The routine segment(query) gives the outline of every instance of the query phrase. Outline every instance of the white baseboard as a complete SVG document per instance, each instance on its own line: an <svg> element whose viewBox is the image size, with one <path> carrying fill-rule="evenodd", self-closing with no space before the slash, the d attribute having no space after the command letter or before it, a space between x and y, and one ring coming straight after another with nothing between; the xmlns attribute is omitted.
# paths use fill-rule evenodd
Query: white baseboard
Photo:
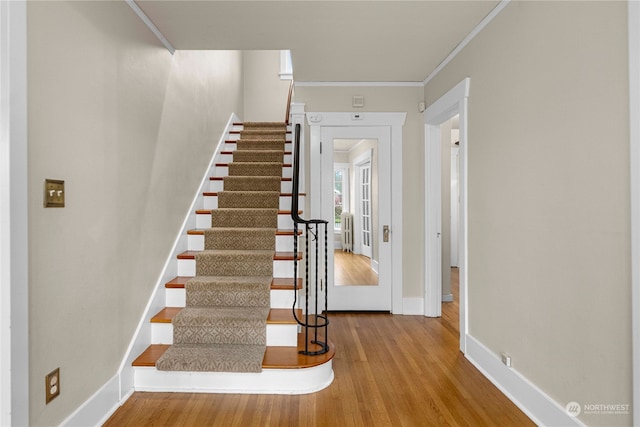
<svg viewBox="0 0 640 427"><path fill-rule="evenodd" d="M424 298L415 297L413 298L403 298L403 302L402 306L403 310L402 313L396 313L394 314L413 315L424 315Z"/></svg>
<svg viewBox="0 0 640 427"><path fill-rule="evenodd" d="M446 295L442 295L442 302L452 302L453 300L453 294L444 294Z"/></svg>
<svg viewBox="0 0 640 427"><path fill-rule="evenodd" d="M535 385L513 368L509 368L501 362L500 358L472 336L466 335L466 357L486 377L532 420L536 424L542 426L561 426L570 427L574 426L585 427L583 423L566 412L565 408L553 400Z"/></svg>
<svg viewBox="0 0 640 427"><path fill-rule="evenodd" d="M377 274L379 274L379 265L378 261L371 259L371 269Z"/></svg>
<svg viewBox="0 0 640 427"><path fill-rule="evenodd" d="M119 376L115 375L59 425L62 426L102 426L112 414L120 407L121 403L120 397ZM122 401L125 401L128 396Z"/></svg>

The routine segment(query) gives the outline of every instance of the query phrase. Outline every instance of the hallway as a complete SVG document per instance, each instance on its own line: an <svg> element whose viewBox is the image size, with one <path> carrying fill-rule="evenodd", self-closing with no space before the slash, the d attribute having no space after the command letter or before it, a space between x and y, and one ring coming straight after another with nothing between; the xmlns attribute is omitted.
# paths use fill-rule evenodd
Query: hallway
<svg viewBox="0 0 640 427"><path fill-rule="evenodd" d="M136 393L105 423L107 427L164 425L169 426L388 426L501 426L534 426L532 422L470 363L458 350L458 284L452 280L455 303L443 303L443 318L428 318L421 316L397 316L385 314L345 313L330 315L331 326L330 333L337 348L334 364L335 380L329 387L317 393L302 395L256 395L222 394ZM452 278L458 276L452 270Z"/></svg>

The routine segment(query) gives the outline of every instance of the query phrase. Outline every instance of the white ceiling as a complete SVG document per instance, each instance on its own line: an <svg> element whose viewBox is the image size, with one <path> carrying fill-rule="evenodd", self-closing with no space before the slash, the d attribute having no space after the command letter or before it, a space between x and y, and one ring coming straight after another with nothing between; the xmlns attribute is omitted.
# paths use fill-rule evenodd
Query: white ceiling
<svg viewBox="0 0 640 427"><path fill-rule="evenodd" d="M425 0L403 1L359 1L305 0L273 1L269 0L250 1L181 0L137 0L138 5L176 49L217 50L260 50L291 49L295 79L299 82L319 81L334 82L422 82L498 3L498 0L483 0L467 1L457 0L437 1Z"/></svg>

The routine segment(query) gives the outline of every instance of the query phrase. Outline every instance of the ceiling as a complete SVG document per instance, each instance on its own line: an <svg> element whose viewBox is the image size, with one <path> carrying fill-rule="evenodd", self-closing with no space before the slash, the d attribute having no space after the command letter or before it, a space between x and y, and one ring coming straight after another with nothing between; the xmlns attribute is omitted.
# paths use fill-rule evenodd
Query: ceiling
<svg viewBox="0 0 640 427"><path fill-rule="evenodd" d="M294 75L296 82L422 82L498 3L498 0L462 0L366 1L299 0L279 1L153 0L135 1L176 49L203 50L267 50L292 49Z"/></svg>

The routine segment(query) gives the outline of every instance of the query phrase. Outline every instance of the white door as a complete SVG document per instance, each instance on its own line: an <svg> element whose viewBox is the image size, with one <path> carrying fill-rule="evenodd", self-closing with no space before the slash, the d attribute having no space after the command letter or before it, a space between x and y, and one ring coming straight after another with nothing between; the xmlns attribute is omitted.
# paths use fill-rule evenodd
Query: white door
<svg viewBox="0 0 640 427"><path fill-rule="evenodd" d="M322 152L320 156L321 176L321 205L322 217L332 219L335 214L334 209L335 197L333 184L334 166L333 141L339 139L377 139L377 162L372 162L366 169L354 183L360 196L362 189L362 184L366 182L366 208L361 204L362 214L356 213L361 222L366 216L367 226L367 233L358 233L358 240L367 240L370 256L375 257L378 265L378 284L368 286L354 285L335 285L334 276L334 240L328 238L327 247L329 255L327 265L328 274L327 293L329 310L360 310L391 311L391 243L383 241L383 227L391 225L391 189L390 184L391 135L389 127L365 127L350 126L346 127L322 127L320 134L322 145ZM372 205L372 177L377 173L377 203ZM376 170L370 165L377 164Z"/></svg>
<svg viewBox="0 0 640 427"><path fill-rule="evenodd" d="M372 238L371 225L372 221L371 214L371 163L368 162L362 165L358 165L359 179L359 186L358 191L359 205L358 220L361 246L360 247L360 253L367 257L372 258Z"/></svg>

